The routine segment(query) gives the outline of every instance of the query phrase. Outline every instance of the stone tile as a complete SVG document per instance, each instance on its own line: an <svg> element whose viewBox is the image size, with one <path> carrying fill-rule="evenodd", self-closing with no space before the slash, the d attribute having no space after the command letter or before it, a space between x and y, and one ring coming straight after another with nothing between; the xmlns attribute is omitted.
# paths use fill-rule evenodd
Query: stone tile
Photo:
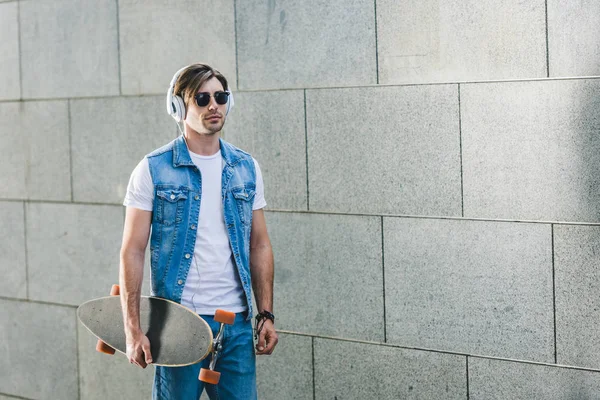
<svg viewBox="0 0 600 400"><path fill-rule="evenodd" d="M548 362L554 362L553 298L551 230L550 225L483 221L384 218L384 245L387 342L396 344L465 353Z"/></svg>
<svg viewBox="0 0 600 400"><path fill-rule="evenodd" d="M0 197L12 198L67 201L71 199L68 112L67 101L34 101L32 102L17 102L0 103L0 151L3 155L0 159L0 168L5 189Z"/></svg>
<svg viewBox="0 0 600 400"><path fill-rule="evenodd" d="M522 78L546 78L546 41L545 2L541 0L526 2L511 0L500 2L463 1L455 0L447 2L413 0L407 1L377 0L377 23L379 67L379 82L384 84L395 83L411 83Z"/></svg>
<svg viewBox="0 0 600 400"><path fill-rule="evenodd" d="M315 360L315 398L320 399L447 399L465 399L467 395L465 357L456 355L395 348L386 346L321 339L316 338L314 354Z"/></svg>
<svg viewBox="0 0 600 400"><path fill-rule="evenodd" d="M60 399L78 399L77 375L76 320L76 313L74 308L0 299L0 324L2 356L0 360L0 393L35 399L45 398Z"/></svg>
<svg viewBox="0 0 600 400"><path fill-rule="evenodd" d="M324 215L308 214L276 213L268 212L266 218L275 259L274 305L278 329L332 336L377 341L383 341L383 285L381 251L381 223L378 217Z"/></svg>
<svg viewBox="0 0 600 400"><path fill-rule="evenodd" d="M600 226L566 226L555 225L554 231L555 271L556 301L557 359L559 364L572 365L600 369L600 339L596 333L600 330L600 301L597 294L600 290L600 272L598 268L598 255L600 251Z"/></svg>
<svg viewBox="0 0 600 400"><path fill-rule="evenodd" d="M359 85L376 84L376 40L374 6L373 0L311 0L300 2L286 2L247 0L236 2L239 87L244 90Z"/></svg>
<svg viewBox="0 0 600 400"><path fill-rule="evenodd" d="M142 2L138 0L119 0L119 16L122 88L123 94L158 94L165 95L171 80L176 71L185 66L197 62L205 62L217 69L225 75L231 87L236 88L236 61L235 48L234 1L185 0L174 2L166 0L149 0Z"/></svg>
<svg viewBox="0 0 600 400"><path fill-rule="evenodd" d="M274 91L270 92L246 92L235 95L235 106L226 125L224 138L252 154L260 166L265 184L265 197L268 209L307 210L307 206L305 121L304 114L304 91Z"/></svg>
<svg viewBox="0 0 600 400"><path fill-rule="evenodd" d="M3 278L0 282L0 293L5 297L22 298L26 298L27 294L26 267L25 232L24 207L22 202L0 202L0 226L5 227L5 229L0 230L0 274Z"/></svg>
<svg viewBox="0 0 600 400"><path fill-rule="evenodd" d="M19 99L21 95L20 88L20 70L19 47L18 7L17 2L8 3L0 5L0 53L2 56L0 59L0 100L15 99Z"/></svg>
<svg viewBox="0 0 600 400"><path fill-rule="evenodd" d="M114 356L98 353L95 349L97 338L88 331L82 324L78 323L80 371L80 382L81 400L127 399L150 399L152 394L152 387L154 372L154 366L142 369L129 363L125 355L116 352Z"/></svg>
<svg viewBox="0 0 600 400"><path fill-rule="evenodd" d="M547 0L548 14L548 33L550 76L583 76L600 75L600 45L597 39L600 34L600 3L588 0L574 2L567 0Z"/></svg>
<svg viewBox="0 0 600 400"><path fill-rule="evenodd" d="M544 365L528 364L508 361L473 358L469 358L468 362L469 378L469 399L474 400L503 400L507 399L516 400L542 399L547 400L580 399L596 399L600 390L600 373L596 372L570 369Z"/></svg>
<svg viewBox="0 0 600 400"><path fill-rule="evenodd" d="M461 216L460 144L457 85L429 85L427 86L351 88L307 91L309 210L361 213L388 213L399 214Z"/></svg>
<svg viewBox="0 0 600 400"><path fill-rule="evenodd" d="M177 128L174 120L166 113L164 99L161 95L151 97L126 97L76 100L71 102L73 161L73 187L75 201L122 204L125 195L131 172L145 155L174 139Z"/></svg>
<svg viewBox="0 0 600 400"><path fill-rule="evenodd" d="M24 98L55 98L99 96L119 94L117 4L116 0L38 0L34 1L21 1L20 6L20 17L22 68L22 89Z"/></svg>
<svg viewBox="0 0 600 400"><path fill-rule="evenodd" d="M30 299L74 305L78 305L90 299L107 295L112 285L118 281L119 261L123 224L122 206L96 206L86 205L29 203L26 208Z"/></svg>
<svg viewBox="0 0 600 400"><path fill-rule="evenodd" d="M268 356L257 356L257 385L258 397L262 400L313 400L313 371L312 348L312 338L308 337L279 333L279 342L272 355Z"/></svg>
<svg viewBox="0 0 600 400"><path fill-rule="evenodd" d="M600 193L597 189L600 183L598 172L600 168L600 118L597 111L600 107L600 80L569 80L563 81L513 82L461 85L462 140L464 195L464 214L469 217L510 219L600 222Z"/></svg>

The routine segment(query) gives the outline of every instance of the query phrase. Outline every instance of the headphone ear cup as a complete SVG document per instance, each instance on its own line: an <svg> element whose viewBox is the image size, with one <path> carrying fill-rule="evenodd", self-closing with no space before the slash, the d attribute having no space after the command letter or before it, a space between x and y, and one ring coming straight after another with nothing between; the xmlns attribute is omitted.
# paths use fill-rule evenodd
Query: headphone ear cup
<svg viewBox="0 0 600 400"><path fill-rule="evenodd" d="M172 117L178 122L180 122L184 120L185 116L185 104L183 100L180 96L172 96Z"/></svg>
<svg viewBox="0 0 600 400"><path fill-rule="evenodd" d="M232 92L228 90L229 94L227 104L226 115L228 115L234 105L234 101Z"/></svg>

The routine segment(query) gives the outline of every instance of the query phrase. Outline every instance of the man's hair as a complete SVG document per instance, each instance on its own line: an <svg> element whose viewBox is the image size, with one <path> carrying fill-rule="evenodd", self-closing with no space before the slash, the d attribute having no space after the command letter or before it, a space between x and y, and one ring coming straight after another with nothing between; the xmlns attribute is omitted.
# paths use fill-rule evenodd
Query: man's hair
<svg viewBox="0 0 600 400"><path fill-rule="evenodd" d="M200 63L196 63L186 67L179 76L174 86L174 94L181 96L187 105L188 100L192 99L198 91L201 86L209 80L215 77L220 81L225 91L229 90L228 89L227 79L217 70L206 64Z"/></svg>

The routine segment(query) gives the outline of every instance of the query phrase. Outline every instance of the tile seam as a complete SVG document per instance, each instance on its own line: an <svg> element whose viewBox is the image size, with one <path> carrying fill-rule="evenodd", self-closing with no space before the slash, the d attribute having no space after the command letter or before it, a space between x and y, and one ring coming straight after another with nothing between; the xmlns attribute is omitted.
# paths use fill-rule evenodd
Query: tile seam
<svg viewBox="0 0 600 400"><path fill-rule="evenodd" d="M558 225L593 226L600 226L600 222L572 221L533 220L519 219L505 219L483 218L453 216L433 215L429 216L425 215L395 214L386 214L380 213L376 214L352 212L336 212L332 211L277 209L266 208L265 211L275 213L291 213L339 216L362 217L381 217L392 218L415 219L441 220L462 221L487 222L510 223L535 224L547 225L551 224ZM121 203L107 203L79 201L49 200L34 199L14 198L0 198L0 202L21 202L25 201L35 204L44 203L42 204L73 205L106 206L123 207Z"/></svg>
<svg viewBox="0 0 600 400"><path fill-rule="evenodd" d="M234 35L235 55L236 77L236 88L239 92L240 85L239 80L239 67L238 48L238 44L237 23L237 1L235 0L233 1L234 11Z"/></svg>
<svg viewBox="0 0 600 400"><path fill-rule="evenodd" d="M467 400L471 399L470 398L469 378L469 366L468 362L469 360L469 356L466 356L465 358L466 370L466 388Z"/></svg>
<svg viewBox="0 0 600 400"><path fill-rule="evenodd" d="M22 204L23 208L23 215L24 231L24 235L25 269L25 282L26 294L25 292L26 299L30 299L29 290L29 267L27 238L28 234L27 225L27 202L24 200Z"/></svg>
<svg viewBox="0 0 600 400"><path fill-rule="evenodd" d="M309 182L309 167L308 144L308 135L307 130L308 132L307 123L307 103L306 90L304 90L304 117L305 139L305 155L306 175L307 207L307 211L310 211Z"/></svg>
<svg viewBox="0 0 600 400"><path fill-rule="evenodd" d="M437 86L462 84L475 85L480 85L502 83L522 83L545 82L583 80L600 80L600 75L596 76L588 76L531 78L481 81L454 81L440 82L406 83L374 84L341 86L305 87L283 88L269 88L238 90L236 92L243 93L296 91L307 90L336 90L351 89L374 88L398 88L420 86ZM76 100L83 100L106 99L123 97L127 98L144 97L161 97L162 93L146 93L142 94L101 95L84 96L27 98L1 99L0 103L21 102L55 101Z"/></svg>
<svg viewBox="0 0 600 400"><path fill-rule="evenodd" d="M81 399L81 364L79 348L79 333L80 329L77 316L77 314L75 311L75 322L76 344L75 349L77 360L77 379L78 395L78 399Z"/></svg>
<svg viewBox="0 0 600 400"><path fill-rule="evenodd" d="M277 332L289 335L298 336L310 337L314 339L321 339L344 342L361 344L408 350L421 351L431 353L442 354L465 357L496 361L510 362L547 367L566 369L583 371L600 373L600 368L596 369L582 366L556 364L551 362L545 362L529 360L508 358L506 357L488 356L480 354L474 354L427 348L405 346L398 344L387 343L356 339L329 336L298 332L280 329L277 329Z"/></svg>
<svg viewBox="0 0 600 400"><path fill-rule="evenodd" d="M385 256L384 233L384 218L385 217L381 216L381 243L382 265L382 272L383 306L383 332L384 342L387 343L387 317L386 308L385 275Z"/></svg>
<svg viewBox="0 0 600 400"><path fill-rule="evenodd" d="M23 65L22 58L23 58L22 51L22 44L21 21L21 13L20 0L17 0L17 24L18 34L19 60L19 100L23 99L23 70L22 63Z"/></svg>
<svg viewBox="0 0 600 400"><path fill-rule="evenodd" d="M376 53L375 57L376 65L376 83L378 86L380 82L379 73L379 66L378 45L378 35L377 14L377 0L373 0L374 2L374 11L375 33L375 49Z"/></svg>
<svg viewBox="0 0 600 400"><path fill-rule="evenodd" d="M73 203L74 201L74 191L73 168L73 158L72 135L72 127L71 104L71 100L67 100L68 116L68 129L69 151L69 160L70 184L71 188L70 193L70 202Z"/></svg>
<svg viewBox="0 0 600 400"><path fill-rule="evenodd" d="M547 0L545 0L545 32L546 38L545 36L546 42L546 73L548 79L550 76L549 53L549 34L548 13L548 4Z"/></svg>
<svg viewBox="0 0 600 400"><path fill-rule="evenodd" d="M247 89L240 91L245 93L258 92L285 91L303 90L316 90L343 89L381 88L384 87L402 87L425 86L437 86L463 84L477 85L482 84L511 83L522 83L535 82L558 81L581 80L595 80L600 79L600 75L592 75L588 76L571 76L551 77L525 78L499 79L464 81L458 80L434 82L417 82L374 84L351 85L341 86L310 86L288 87L267 87L255 89Z"/></svg>
<svg viewBox="0 0 600 400"><path fill-rule="evenodd" d="M0 296L0 300L15 302L21 302L33 304L44 305L56 306L65 308L74 309L76 310L78 307L78 305L66 304L51 302L41 300L37 300L26 298L16 298L12 297Z"/></svg>
<svg viewBox="0 0 600 400"><path fill-rule="evenodd" d="M557 354L557 336L556 313L556 291L555 268L555 255L554 228L554 224L551 224L551 253L552 275L552 288L553 310L553 317L554 347L554 363L558 365Z"/></svg>
<svg viewBox="0 0 600 400"><path fill-rule="evenodd" d="M504 223L540 224L545 225L553 224L562 225L600 226L600 222L570 221L533 220L503 219L483 218L452 216L448 216L434 215L430 216L422 215L398 214L377 214L361 213L339 212L312 210L308 211L304 210L274 209L270 209L266 208L265 212L286 213L311 214L320 215L345 216L370 217L384 217L393 218L416 219L450 220L455 221L495 222Z"/></svg>
<svg viewBox="0 0 600 400"><path fill-rule="evenodd" d="M312 337L311 340L312 361L312 382L313 396L313 400L316 400L316 384L315 377L316 376L315 369L315 349L314 351L315 343L315 337Z"/></svg>
<svg viewBox="0 0 600 400"><path fill-rule="evenodd" d="M32 399L16 395L2 392L0 392L0 395L6 396L10 398L14 398L20 400L35 400L33 399Z"/></svg>
<svg viewBox="0 0 600 400"><path fill-rule="evenodd" d="M118 68L119 90L119 96L123 94L122 85L122 81L121 58L121 48L120 44L121 40L120 31L120 7L119 0L116 0L116 12L117 34L117 54Z"/></svg>
<svg viewBox="0 0 600 400"><path fill-rule="evenodd" d="M461 99L460 84L458 84L458 112L459 134L459 160L460 164L461 200L461 216L464 217L464 189L463 166L463 160L462 137L462 120Z"/></svg>

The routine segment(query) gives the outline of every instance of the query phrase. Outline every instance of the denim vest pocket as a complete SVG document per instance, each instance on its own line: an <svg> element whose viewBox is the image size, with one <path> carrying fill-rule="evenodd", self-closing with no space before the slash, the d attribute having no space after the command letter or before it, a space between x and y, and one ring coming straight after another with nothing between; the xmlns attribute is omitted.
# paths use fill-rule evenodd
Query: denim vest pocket
<svg viewBox="0 0 600 400"><path fill-rule="evenodd" d="M251 225L252 215L252 209L254 201L255 193L255 184L251 183L246 183L246 184L238 186L231 188L231 192L235 200L240 218L243 224L247 225Z"/></svg>
<svg viewBox="0 0 600 400"><path fill-rule="evenodd" d="M187 190L183 189L165 189L165 190L156 190L156 221L164 225L172 225L180 222L183 211L183 207L187 198Z"/></svg>

